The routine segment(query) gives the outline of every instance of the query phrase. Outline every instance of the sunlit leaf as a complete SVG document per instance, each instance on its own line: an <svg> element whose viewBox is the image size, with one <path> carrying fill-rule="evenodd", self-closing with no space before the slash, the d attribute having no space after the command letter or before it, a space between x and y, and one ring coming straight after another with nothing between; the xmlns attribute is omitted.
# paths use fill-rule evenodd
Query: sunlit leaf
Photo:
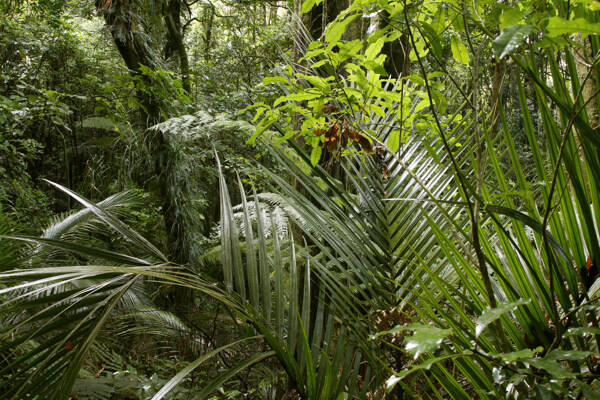
<svg viewBox="0 0 600 400"><path fill-rule="evenodd" d="M580 33L585 35L590 34L600 34L600 23L592 23L583 18L579 18L572 20L567 20L559 16L555 16L548 19L548 23L546 27L548 36L555 37L564 34L569 34Z"/></svg>
<svg viewBox="0 0 600 400"><path fill-rule="evenodd" d="M336 21L330 25L325 34L325 39L329 44L328 48L330 48L336 44L341 38L343 34L347 31L348 27L352 21L358 17L358 13L345 18L343 21Z"/></svg>
<svg viewBox="0 0 600 400"><path fill-rule="evenodd" d="M460 40L458 36L454 35L451 40L451 49L453 57L455 60L464 65L469 65L470 59L469 52L467 48Z"/></svg>
<svg viewBox="0 0 600 400"><path fill-rule="evenodd" d="M314 166L318 163L321 157L322 151L322 147L319 145L315 146L313 146L310 159L311 161L311 165Z"/></svg>
<svg viewBox="0 0 600 400"><path fill-rule="evenodd" d="M504 29L500 35L492 42L492 48L495 55L500 59L504 57L512 55L519 47L525 38L526 37L533 32L533 26L517 24Z"/></svg>
<svg viewBox="0 0 600 400"><path fill-rule="evenodd" d="M575 328L570 328L562 335L565 336L580 336L595 335L600 334L600 327L579 327Z"/></svg>
<svg viewBox="0 0 600 400"><path fill-rule="evenodd" d="M533 357L536 353L537 351L536 350L528 349L524 349L514 352L500 354L499 356L504 362L509 363L519 359L525 358L529 358Z"/></svg>
<svg viewBox="0 0 600 400"><path fill-rule="evenodd" d="M522 299L514 302L504 303L500 303L496 308L490 309L485 310L481 315L478 320L476 327L476 337L478 337L487 326L499 318L504 314L508 312L514 311L518 306L530 303L532 301L528 299Z"/></svg>
<svg viewBox="0 0 600 400"><path fill-rule="evenodd" d="M308 12L316 5L320 4L323 1L321 0L306 0L302 2L301 14L302 13L303 14Z"/></svg>
<svg viewBox="0 0 600 400"><path fill-rule="evenodd" d="M415 359L425 352L433 352L438 349L445 338L450 335L452 331L449 329L442 329L428 325L413 324L405 329L410 330L414 330L414 334L411 336L404 337L404 344L405 348Z"/></svg>

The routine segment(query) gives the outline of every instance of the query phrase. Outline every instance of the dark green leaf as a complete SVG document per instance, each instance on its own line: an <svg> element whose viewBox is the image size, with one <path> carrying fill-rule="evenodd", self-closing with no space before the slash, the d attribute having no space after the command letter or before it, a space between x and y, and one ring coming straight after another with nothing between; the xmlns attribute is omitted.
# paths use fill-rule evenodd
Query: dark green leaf
<svg viewBox="0 0 600 400"><path fill-rule="evenodd" d="M496 308L490 309L485 310L481 315L478 320L476 327L476 337L478 337L487 326L499 318L504 314L508 312L514 311L517 307L521 305L530 303L532 301L528 299L522 299L514 302L504 303L500 303Z"/></svg>
<svg viewBox="0 0 600 400"><path fill-rule="evenodd" d="M500 59L506 56L512 55L516 51L526 37L533 32L533 26L516 24L504 29L500 35L493 41L492 46L494 54Z"/></svg>

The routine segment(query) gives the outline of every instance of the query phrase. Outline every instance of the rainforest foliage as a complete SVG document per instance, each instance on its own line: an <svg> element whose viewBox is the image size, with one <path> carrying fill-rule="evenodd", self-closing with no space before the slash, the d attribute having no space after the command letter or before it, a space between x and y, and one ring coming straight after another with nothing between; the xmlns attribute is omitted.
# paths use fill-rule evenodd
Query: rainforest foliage
<svg viewBox="0 0 600 400"><path fill-rule="evenodd" d="M0 399L406 399L419 398L600 399L600 187L600 4L597 0L448 1L378 0L0 0Z"/></svg>

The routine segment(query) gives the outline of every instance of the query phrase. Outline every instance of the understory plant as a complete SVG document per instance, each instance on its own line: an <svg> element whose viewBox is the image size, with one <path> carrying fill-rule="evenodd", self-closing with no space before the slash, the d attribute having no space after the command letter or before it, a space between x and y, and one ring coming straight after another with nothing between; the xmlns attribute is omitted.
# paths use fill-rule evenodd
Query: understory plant
<svg viewBox="0 0 600 400"><path fill-rule="evenodd" d="M244 343L257 349L245 359L221 371L193 394L205 399L224 383L255 364L266 363L286 373L286 395L309 399L440 397L444 398L598 398L598 298L599 222L600 142L596 126L598 107L584 89L591 78L600 76L597 65L598 37L590 36L585 46L575 46L565 34L598 32L594 14L585 7L564 10L561 4L543 12L492 4L458 5L452 2L429 4L390 1L377 3L393 22L373 29L365 42L341 40L349 25L376 5L356 1L327 28L323 39L309 47L301 70L287 67L264 84L278 84L287 93L272 105L258 104L257 136L281 169L263 168L265 194L238 178L235 183L241 204L234 208L223 171L219 172L221 282L173 266L162 252L105 208L55 184L130 244L127 254L55 238L10 237L76 254L67 265L47 265L36 259L2 273L1 368L0 398L50 396L68 398L92 345L121 302L143 280L186 287L227 306L240 330L240 339L198 355L153 395L154 400L165 397L206 362ZM382 78L380 49L405 34L416 70L397 79ZM501 102L500 90L489 90L482 82L482 58L487 50L501 62L509 60L516 97ZM458 84L456 71L465 68L474 76L468 91ZM576 65L575 47L590 60L586 74ZM457 64L441 63L445 42ZM520 113L521 128L517 133L509 113ZM259 137L268 127L277 132ZM171 122L183 128L185 118Z"/></svg>

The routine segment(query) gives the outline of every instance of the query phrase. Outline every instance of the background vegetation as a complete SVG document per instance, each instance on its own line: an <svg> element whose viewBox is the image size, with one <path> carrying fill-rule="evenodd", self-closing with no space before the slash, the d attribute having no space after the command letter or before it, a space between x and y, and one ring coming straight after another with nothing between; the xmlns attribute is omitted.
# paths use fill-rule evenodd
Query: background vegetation
<svg viewBox="0 0 600 400"><path fill-rule="evenodd" d="M160 0L149 2L133 0L6 0L0 4L0 299L0 398L147 399L227 398L231 399L596 398L600 396L598 301L600 142L598 98L600 91L598 2L594 1L414 1L322 0L251 2Z"/></svg>

